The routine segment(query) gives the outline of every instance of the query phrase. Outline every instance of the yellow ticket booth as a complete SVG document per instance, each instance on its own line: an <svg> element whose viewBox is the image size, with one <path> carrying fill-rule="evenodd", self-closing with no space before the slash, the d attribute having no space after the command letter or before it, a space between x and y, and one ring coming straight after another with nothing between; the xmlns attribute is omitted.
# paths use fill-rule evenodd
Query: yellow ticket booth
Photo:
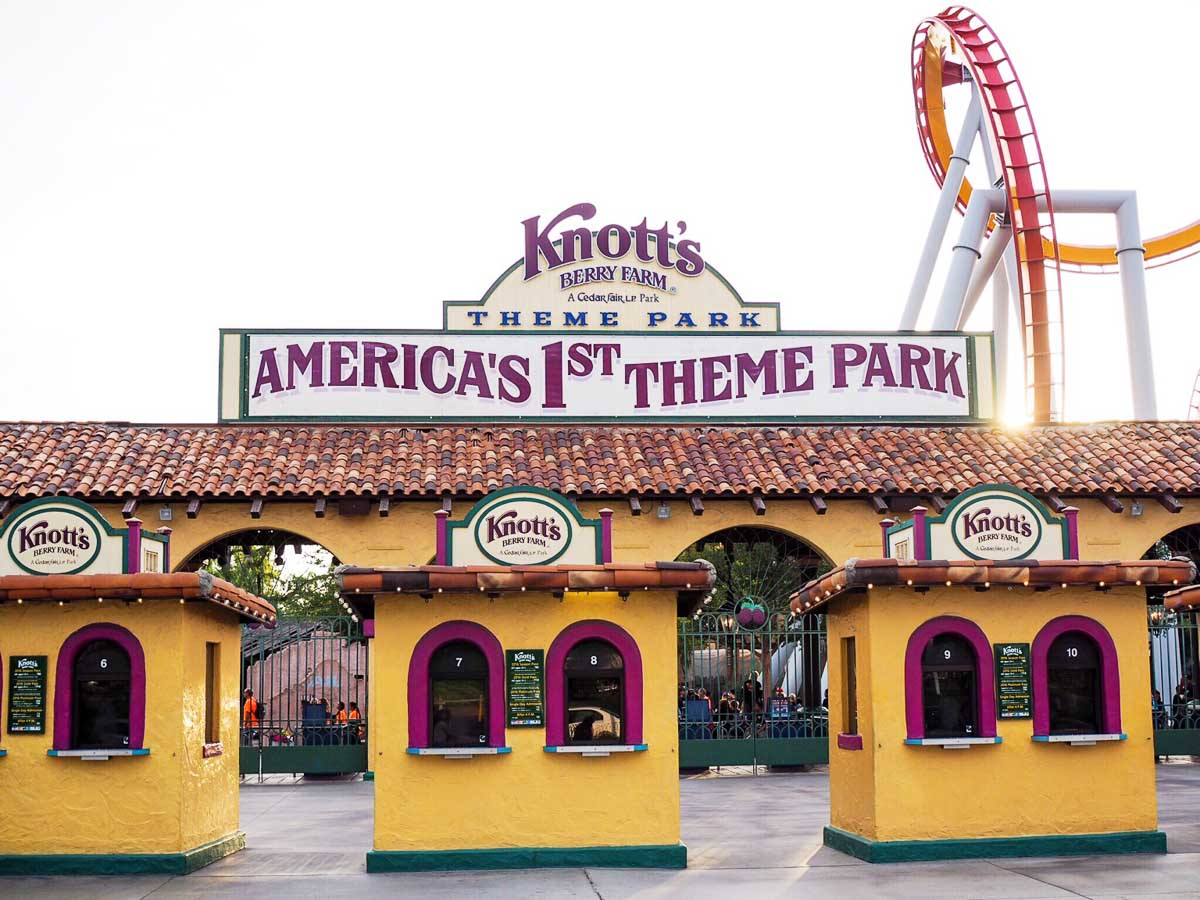
<svg viewBox="0 0 1200 900"><path fill-rule="evenodd" d="M31 503L13 512L0 535L0 675L3 679L4 726L0 744L0 797L4 797L5 825L0 831L0 874L83 874L186 873L244 847L244 837L238 830L238 763L240 622L274 622L271 605L205 573L169 574L169 535L142 536L136 519L119 530L85 504L56 499Z"/></svg>
<svg viewBox="0 0 1200 900"><path fill-rule="evenodd" d="M676 698L676 616L691 614L713 583L712 569L704 563L611 564L608 519L585 520L566 499L545 491L515 489L493 493L456 524L439 515L438 559L445 565L340 569L344 603L374 624L374 694L389 700L376 703L371 767L375 774L374 850L366 858L370 872L564 866L685 867L687 849L680 843Z"/></svg>
<svg viewBox="0 0 1200 900"><path fill-rule="evenodd" d="M1146 587L1186 585L1196 574L1188 561L1085 562L1074 559L1073 516L1056 517L1025 493L1000 486L967 492L938 517L915 516L885 532L885 558L851 560L804 587L791 601L794 612L827 614L830 724L830 825L825 832L826 845L872 862L1124 852L1166 852L1166 836L1158 830L1146 634ZM949 546L958 550L956 559L930 558Z"/></svg>

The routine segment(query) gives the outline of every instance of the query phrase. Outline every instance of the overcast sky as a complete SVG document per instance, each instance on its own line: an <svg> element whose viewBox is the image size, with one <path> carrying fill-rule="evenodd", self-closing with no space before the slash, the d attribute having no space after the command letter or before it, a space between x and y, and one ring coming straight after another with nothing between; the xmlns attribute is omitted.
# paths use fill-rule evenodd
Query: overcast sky
<svg viewBox="0 0 1200 900"><path fill-rule="evenodd" d="M598 222L685 221L707 259L750 301L780 301L785 329L895 329L937 195L915 137L909 64L912 30L938 3L892 2L847 6L647 3L463 3L35 2L0 4L0 419L208 422L216 418L217 330L221 327L440 327L442 300L476 299L522 253L520 220L587 200L599 206ZM1200 3L992 2L979 6L1011 51L1033 107L1053 187L1137 189L1146 237L1200 219L1195 163L1200 134L1193 83ZM1068 419L1112 419L1132 414L1118 278L1064 275ZM1200 358L1200 256L1147 275L1160 417L1183 418ZM1071 218L1058 226L1065 240L1107 241L1112 221ZM986 308L969 325L990 329Z"/></svg>

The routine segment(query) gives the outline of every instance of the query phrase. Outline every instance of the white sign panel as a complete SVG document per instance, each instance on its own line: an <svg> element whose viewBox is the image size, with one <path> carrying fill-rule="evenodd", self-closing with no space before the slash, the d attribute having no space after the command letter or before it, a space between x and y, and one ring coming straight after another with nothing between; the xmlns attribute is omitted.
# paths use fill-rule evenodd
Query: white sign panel
<svg viewBox="0 0 1200 900"><path fill-rule="evenodd" d="M45 500L28 504L17 509L9 518L0 534L0 541L5 551L0 560L0 574L66 575L87 572L119 573L124 571L125 541L123 532L109 527L93 508L71 500Z"/></svg>
<svg viewBox="0 0 1200 900"><path fill-rule="evenodd" d="M706 335L599 334L304 331L224 332L222 377L237 376L236 391L223 383L221 420L442 420L465 421L559 420L892 421L981 421L994 415L990 336L956 333L798 333Z"/></svg>
<svg viewBox="0 0 1200 900"><path fill-rule="evenodd" d="M511 488L495 492L476 504L462 522L448 522L448 565L513 565L598 564L602 558L601 525L598 520L584 519L566 499L552 492L534 488Z"/></svg>

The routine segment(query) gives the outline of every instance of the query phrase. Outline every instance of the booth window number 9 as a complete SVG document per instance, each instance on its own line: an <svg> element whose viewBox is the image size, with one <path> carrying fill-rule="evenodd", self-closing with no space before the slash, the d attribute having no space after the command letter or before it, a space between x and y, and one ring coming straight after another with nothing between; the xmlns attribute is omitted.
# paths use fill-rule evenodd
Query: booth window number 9
<svg viewBox="0 0 1200 900"><path fill-rule="evenodd" d="M951 659L951 650L949 649L945 649L944 652L944 657L947 661Z"/></svg>

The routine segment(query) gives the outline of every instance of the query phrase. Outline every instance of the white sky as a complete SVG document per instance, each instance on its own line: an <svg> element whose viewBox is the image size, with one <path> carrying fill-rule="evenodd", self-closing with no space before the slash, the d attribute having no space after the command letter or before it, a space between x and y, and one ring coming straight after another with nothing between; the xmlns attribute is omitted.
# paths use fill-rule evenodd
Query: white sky
<svg viewBox="0 0 1200 900"><path fill-rule="evenodd" d="M220 2L37 2L0 4L0 419L215 422L218 327L439 327L442 300L477 298L522 251L520 220L585 200L597 204L600 222L686 220L705 257L750 301L781 301L785 329L891 329L897 324L937 193L915 140L908 49L917 21L942 7L932 0L839 6L666 3L543 4ZM1195 163L1200 131L1193 84L1200 3L992 2L980 6L1013 55L1034 109L1053 187L1138 189L1144 236L1200 219ZM1126 418L1131 410L1118 278L1067 275L1065 283L1068 419ZM1200 257L1148 274L1160 417L1184 417L1198 365ZM1060 220L1060 238L1099 242L1111 234L1109 221ZM989 329L986 308L969 326Z"/></svg>

